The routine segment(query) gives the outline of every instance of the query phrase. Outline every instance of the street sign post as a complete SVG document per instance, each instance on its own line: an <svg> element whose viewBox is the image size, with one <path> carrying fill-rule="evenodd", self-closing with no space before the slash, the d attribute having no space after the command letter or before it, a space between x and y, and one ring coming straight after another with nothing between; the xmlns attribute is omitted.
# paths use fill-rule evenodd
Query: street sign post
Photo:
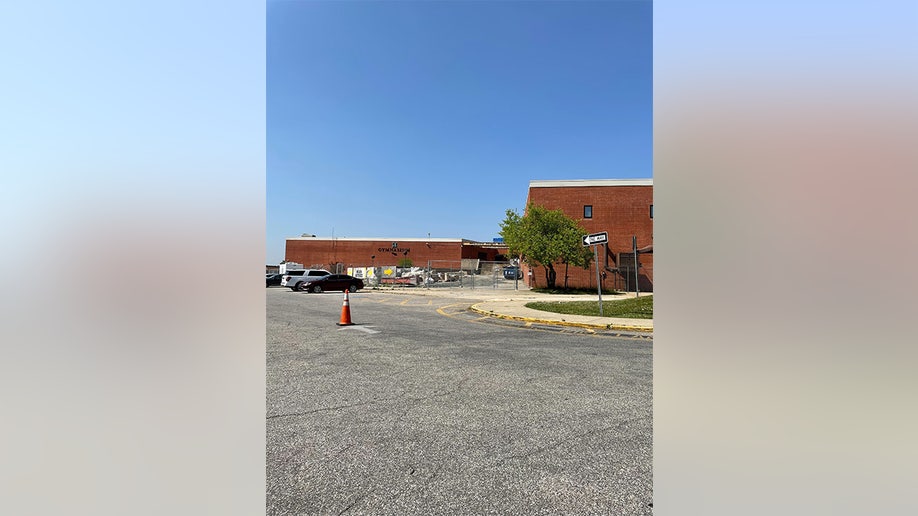
<svg viewBox="0 0 918 516"><path fill-rule="evenodd" d="M608 236L607 232L602 232L582 236L583 247L594 246L594 253L596 266L597 284L599 307L599 315L603 317L603 311L601 291L601 277L599 267L600 267L598 255L598 250L599 244L608 243Z"/></svg>

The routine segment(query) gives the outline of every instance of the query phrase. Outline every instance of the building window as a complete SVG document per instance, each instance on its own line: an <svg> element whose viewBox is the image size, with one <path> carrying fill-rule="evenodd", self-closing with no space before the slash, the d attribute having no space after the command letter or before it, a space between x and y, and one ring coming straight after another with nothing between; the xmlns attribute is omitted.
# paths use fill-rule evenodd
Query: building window
<svg viewBox="0 0 918 516"><path fill-rule="evenodd" d="M649 210L650 218L653 219L653 204L651 204Z"/></svg>
<svg viewBox="0 0 918 516"><path fill-rule="evenodd" d="M584 205L583 212L583 218L586 219L591 219L592 217L592 205Z"/></svg>

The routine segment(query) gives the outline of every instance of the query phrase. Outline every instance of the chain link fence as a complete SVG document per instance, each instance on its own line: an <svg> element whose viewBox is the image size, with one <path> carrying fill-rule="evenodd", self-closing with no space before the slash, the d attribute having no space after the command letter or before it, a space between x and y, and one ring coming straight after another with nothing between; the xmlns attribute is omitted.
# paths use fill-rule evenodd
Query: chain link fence
<svg viewBox="0 0 918 516"><path fill-rule="evenodd" d="M639 274L635 275L635 257L634 253L619 253L618 260L618 267L614 269L615 275L615 289L620 290L634 292L637 286L640 292L652 292L653 288L653 269L652 260L646 260L640 257L642 253L638 253L637 268Z"/></svg>
<svg viewBox="0 0 918 516"><path fill-rule="evenodd" d="M373 264L357 266L342 263L326 264L312 264L308 268L323 268L335 273L348 274L363 280L367 288L420 289L482 289L505 290L529 290L530 286L522 274L520 268L507 261L487 261L475 259L463 259L461 260L433 260L420 266L402 267L392 264L379 265ZM603 281L604 287L618 291L635 291L633 260L633 254L631 260L620 260L621 268L606 268ZM653 265L639 262L639 291L649 293L653 291ZM559 272L556 284L563 285L563 273ZM537 282L540 286L544 286L544 278L540 275ZM595 288L594 278L590 276L590 285Z"/></svg>
<svg viewBox="0 0 918 516"><path fill-rule="evenodd" d="M518 268L505 261L484 261L476 259L464 259L460 260L433 260L421 266L405 267L390 265L349 266L342 272L363 279L367 288L422 289L478 289L529 290Z"/></svg>

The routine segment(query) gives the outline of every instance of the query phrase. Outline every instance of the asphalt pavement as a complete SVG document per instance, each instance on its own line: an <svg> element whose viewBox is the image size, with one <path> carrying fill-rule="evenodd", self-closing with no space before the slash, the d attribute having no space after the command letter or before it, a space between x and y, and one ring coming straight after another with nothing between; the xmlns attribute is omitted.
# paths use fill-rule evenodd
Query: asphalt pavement
<svg viewBox="0 0 918 516"><path fill-rule="evenodd" d="M267 300L266 457L268 514L652 514L652 340L587 333L552 332L494 323L500 319L469 310L471 304L526 301L519 293L453 292L360 291L348 297L354 326L337 326L343 308L342 293L308 294L268 288ZM583 328L555 325L562 330Z"/></svg>

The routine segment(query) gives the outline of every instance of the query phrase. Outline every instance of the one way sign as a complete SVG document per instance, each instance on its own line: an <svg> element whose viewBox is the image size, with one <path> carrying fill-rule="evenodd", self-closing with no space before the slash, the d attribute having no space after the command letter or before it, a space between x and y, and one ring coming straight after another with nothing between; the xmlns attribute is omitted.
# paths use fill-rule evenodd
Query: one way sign
<svg viewBox="0 0 918 516"><path fill-rule="evenodd" d="M583 236L582 239L583 246L587 246L605 243L608 241L608 237L607 232L601 232Z"/></svg>

